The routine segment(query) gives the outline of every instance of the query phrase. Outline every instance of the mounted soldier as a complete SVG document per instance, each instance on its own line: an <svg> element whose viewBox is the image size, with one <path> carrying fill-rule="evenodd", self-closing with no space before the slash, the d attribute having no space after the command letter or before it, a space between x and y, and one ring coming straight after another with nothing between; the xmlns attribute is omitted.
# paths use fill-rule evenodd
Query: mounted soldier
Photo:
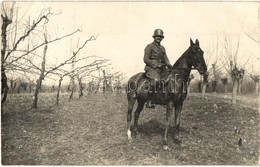
<svg viewBox="0 0 260 167"><path fill-rule="evenodd" d="M145 65L146 63L145 70L144 68L146 76L152 80L151 86L152 88L152 92L146 106L148 108L154 108L155 106L154 102L153 101L153 97L156 90L156 85L159 85L160 83L161 77L161 73L164 67L172 68L172 66L170 63L166 53L165 49L161 44L161 42L164 37L163 31L160 29L156 29L154 32L153 36L154 40L152 43L147 45L145 49L144 60L143 58Z"/></svg>

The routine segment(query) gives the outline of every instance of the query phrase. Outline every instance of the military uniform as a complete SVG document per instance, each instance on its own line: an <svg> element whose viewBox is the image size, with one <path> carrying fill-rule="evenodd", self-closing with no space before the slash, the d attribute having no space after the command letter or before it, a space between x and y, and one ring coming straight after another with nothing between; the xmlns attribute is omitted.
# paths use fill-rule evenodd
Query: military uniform
<svg viewBox="0 0 260 167"><path fill-rule="evenodd" d="M145 68L146 76L152 80L151 84L152 88L152 94L148 94L152 97L148 97L148 99L146 107L150 108L154 108L155 106L154 102L153 101L154 95L156 91L157 84L156 84L159 80L159 84L160 86L161 74L162 69L163 71L164 66L172 67L170 63L166 54L165 49L162 45L160 45L161 40L164 38L163 31L160 29L156 29L154 32L153 36L154 40L152 43L147 45L145 49L144 59L143 59L146 65Z"/></svg>
<svg viewBox="0 0 260 167"><path fill-rule="evenodd" d="M171 66L171 65L165 51L165 49L162 45L155 43L157 42L152 42L152 43L147 45L145 49L144 61L146 65L144 69L146 73L146 76L152 79L156 80L160 80L160 74L163 65L167 66Z"/></svg>

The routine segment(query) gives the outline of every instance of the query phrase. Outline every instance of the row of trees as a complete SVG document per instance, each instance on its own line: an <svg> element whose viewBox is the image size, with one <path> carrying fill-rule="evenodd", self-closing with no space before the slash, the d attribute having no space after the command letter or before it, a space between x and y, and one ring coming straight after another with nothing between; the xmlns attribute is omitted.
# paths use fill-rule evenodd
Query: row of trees
<svg viewBox="0 0 260 167"><path fill-rule="evenodd" d="M34 95L33 108L37 108L38 96L43 83L45 79L51 79L52 77L59 78L59 82L57 88L57 103L59 103L59 96L63 80L67 76L70 80L69 88L70 92L70 99L73 98L74 89L78 84L79 97L83 96L84 83L83 80L87 78L90 80L95 79L97 83L89 82L88 84L89 92L93 91L97 93L101 85L103 85L103 93L112 89L112 78L116 78L116 85L122 85L120 77L122 74L118 72L112 73L107 73L106 68L111 65L108 60L98 56L86 56L86 54L82 54L88 43L96 40L97 36L91 36L82 42L78 38L76 47L70 47L71 51L68 56L64 56L64 59L55 63L48 61L54 56L49 54L49 48L52 44L59 45L59 42L69 38L72 39L77 34L82 33L81 30L77 29L69 33L53 38L48 31L49 29L48 24L52 17L60 14L54 13L49 9L42 10L38 17L33 20L30 16L27 20L19 13L19 9L14 2L5 2L1 4L1 17L2 21L1 30L1 40L2 44L1 53L1 92L2 98L1 102L2 108L6 100L9 92L13 93L16 87L18 92L22 89L26 89L30 92L34 91ZM202 95L204 97L209 78L211 80L213 92L216 92L219 81L223 82L226 93L228 81L232 80L233 88L233 99L232 103L235 104L236 95L237 91L241 91L241 86L245 75L248 74L255 83L255 87L256 93L258 93L259 73L250 73L244 69L250 57L246 60L242 64L238 62L239 58L239 52L240 40L235 40L225 34L221 43L218 37L212 48L206 50L205 55L208 59L208 67L211 67L208 72L203 76L199 76L201 81L200 84ZM260 38L256 38L255 34L249 33L245 31L247 36L255 42L260 45ZM213 56L217 58L213 63L209 64L209 59ZM190 75L190 83L192 79L199 77ZM93 75L93 73L98 73L98 75ZM120 86L116 88L121 90Z"/></svg>
<svg viewBox="0 0 260 167"><path fill-rule="evenodd" d="M59 97L60 91L64 77L70 77L70 86L71 91L70 98L73 98L73 95L76 79L78 84L80 97L83 95L83 85L84 87L83 79L91 76L93 72L98 71L107 67L112 64L108 60L98 56L85 56L80 55L88 43L97 39L97 37L92 36L87 39L81 44L78 37L77 47L71 48L72 52L70 56L64 56L64 60L60 60L55 63L49 60L53 59L53 55L48 55L48 49L54 42L57 48L60 41L70 38L77 34L82 32L78 29L64 35L53 38L51 36L48 32L48 24L50 19L58 13L52 13L51 9L46 9L42 11L36 19L31 21L31 17L27 20L19 14L19 9L14 2L5 2L1 4L1 17L2 21L1 30L2 30L1 37L2 44L1 55L1 96L2 94L1 106L2 110L9 92L14 93L14 89L17 87L19 92L22 89L29 89L29 92L34 91L34 98L32 108L38 108L38 97L43 83L45 79L50 79L58 76L59 80L57 92L57 103L59 103Z"/></svg>
<svg viewBox="0 0 260 167"><path fill-rule="evenodd" d="M227 34L222 34L222 38L218 35L213 43L213 46L205 51L205 57L208 59L207 62L208 67L210 67L207 73L202 76L198 77L191 75L189 83L195 78L200 78L198 82L197 82L199 90L202 94L203 99L205 95L206 88L209 84L209 79L211 83L212 92L216 92L219 83L222 83L224 87L224 92L227 93L228 91L228 83L232 83L232 104L236 104L236 96L237 92L241 93L242 88L242 84L246 77L246 84L250 85L248 80L249 78L254 82L255 92L257 95L259 92L259 78L260 80L259 71L259 57L253 58L253 62L256 67L256 70L250 70L248 63L252 58L249 52L247 55L243 55L239 52L240 44L240 37L236 38L229 33L225 33ZM260 4L258 10L258 17L256 18L258 25L254 28L249 28L245 25L240 26L244 29L244 34L254 43L260 47ZM213 55L216 59L210 64L209 62Z"/></svg>
<svg viewBox="0 0 260 167"><path fill-rule="evenodd" d="M233 82L231 78L232 77L223 77L225 78L220 78L217 82L209 79L206 84L206 88L205 92L210 93L231 93L233 90ZM245 75L243 79L243 80L242 84L241 82L237 90L237 93L242 94L249 94L253 93L258 94L259 92L259 87L257 92L256 90L256 83L247 75ZM199 78L196 78L192 80L189 86L190 88L190 93L194 93L192 92L198 93L202 93L202 87L203 77L201 81Z"/></svg>
<svg viewBox="0 0 260 167"><path fill-rule="evenodd" d="M257 69L255 73L253 70L249 72L248 63L251 57L249 56L245 59L239 63L238 59L241 60L241 54L239 58L239 53L240 39L234 40L229 36L223 36L223 42L221 47L218 40L213 48L209 49L205 52L205 55L208 59L207 64L209 68L208 72L201 76L198 82L198 90L202 93L202 97L204 98L206 89L209 83L209 78L211 83L212 92L216 92L218 83L222 83L224 87L224 92L227 93L228 91L228 81L232 83L232 104L236 104L236 96L237 92L241 94L242 84L244 80L246 74L248 79L249 77L254 82L255 92L257 95L259 92L259 75ZM217 59L210 65L209 60L214 53ZM190 81L195 78L192 74L190 77ZM260 40L252 40L259 44L260 44ZM259 58L257 58L256 63L258 67ZM248 69L246 72L246 66Z"/></svg>

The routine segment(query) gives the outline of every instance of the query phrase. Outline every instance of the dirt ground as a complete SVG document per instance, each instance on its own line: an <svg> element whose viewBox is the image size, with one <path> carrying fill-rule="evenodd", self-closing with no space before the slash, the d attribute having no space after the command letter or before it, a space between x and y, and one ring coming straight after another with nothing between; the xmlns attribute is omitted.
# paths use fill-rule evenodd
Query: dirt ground
<svg viewBox="0 0 260 167"><path fill-rule="evenodd" d="M55 106L55 94L40 94L39 108L36 110L31 109L32 95L9 96L5 106L1 124L2 160L2 165L255 165L259 164L259 111L254 108L249 108L244 105L232 106L220 96L209 96L203 101L198 94L191 94L185 101L182 113L180 138L182 142L176 145L171 139L169 145L172 150L163 150L162 143L165 119L165 107L156 105L156 109L144 109L140 116L140 124L137 137L131 142L127 142L126 127L126 117L127 105L126 94L121 93L107 94L87 95L80 99L76 98L68 102L68 94L63 94L61 98L61 105ZM242 145L237 144L241 140Z"/></svg>

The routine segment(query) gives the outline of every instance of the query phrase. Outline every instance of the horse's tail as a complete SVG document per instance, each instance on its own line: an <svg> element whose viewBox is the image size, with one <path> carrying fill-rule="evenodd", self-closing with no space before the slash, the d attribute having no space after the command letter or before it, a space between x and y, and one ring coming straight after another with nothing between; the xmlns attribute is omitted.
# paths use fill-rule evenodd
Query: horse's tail
<svg viewBox="0 0 260 167"><path fill-rule="evenodd" d="M139 72L141 73L138 73L133 76L128 80L126 90L128 97L131 96L135 96L138 86L138 83L141 78L142 77L144 73L143 72Z"/></svg>

